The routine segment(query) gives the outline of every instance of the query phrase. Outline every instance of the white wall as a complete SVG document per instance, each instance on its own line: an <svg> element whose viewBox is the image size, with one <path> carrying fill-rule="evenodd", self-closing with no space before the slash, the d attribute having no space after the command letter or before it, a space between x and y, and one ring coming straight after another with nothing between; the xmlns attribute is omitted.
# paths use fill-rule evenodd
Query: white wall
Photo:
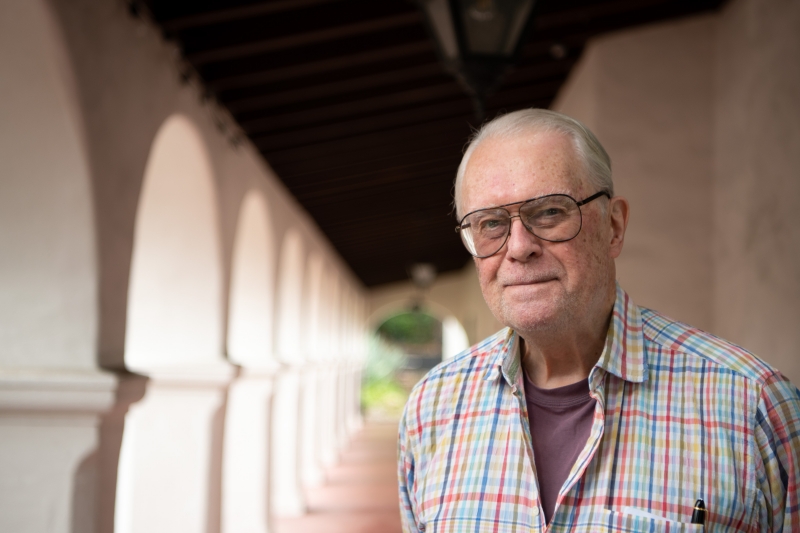
<svg viewBox="0 0 800 533"><path fill-rule="evenodd" d="M38 0L0 1L0 531L64 533L93 526L99 414L112 405L115 380L97 370L98 286L90 169L87 161L84 133L69 54L65 50L60 31L47 4Z"/></svg>
<svg viewBox="0 0 800 533"><path fill-rule="evenodd" d="M94 367L97 341L97 273L89 167L87 163L81 120L69 58L65 53L58 28L46 5L38 0L8 0L0 4L0 170L0 343L0 367L41 367L89 369Z"/></svg>
<svg viewBox="0 0 800 533"><path fill-rule="evenodd" d="M636 301L745 346L781 370L796 383L800 381L800 330L796 327L800 314L800 151L800 5L796 2L737 0L727 3L719 13L625 31L592 40L553 107L587 122L611 155L617 192L629 198L633 208L623 256L618 261L618 278Z"/></svg>
<svg viewBox="0 0 800 533"><path fill-rule="evenodd" d="M715 331L755 352L778 367L796 384L800 383L800 246L800 30L800 1L735 0L727 5L719 18L715 47L714 214Z"/></svg>

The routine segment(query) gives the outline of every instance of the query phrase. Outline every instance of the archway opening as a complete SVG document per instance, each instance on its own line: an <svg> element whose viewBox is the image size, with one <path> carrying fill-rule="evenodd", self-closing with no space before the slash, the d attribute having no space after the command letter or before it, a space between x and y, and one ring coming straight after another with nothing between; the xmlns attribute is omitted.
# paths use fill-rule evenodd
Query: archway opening
<svg viewBox="0 0 800 533"><path fill-rule="evenodd" d="M269 366L273 357L272 346L273 265L274 261L269 218L265 199L259 191L251 190L244 198L241 206L234 245L230 287L228 355L233 362L248 368Z"/></svg>
<svg viewBox="0 0 800 533"><path fill-rule="evenodd" d="M401 413L411 389L425 374L442 361L443 345L443 322L434 315L418 309L397 312L384 320L375 328L368 345L367 358L362 377L361 403L364 416L372 420L398 417Z"/></svg>
<svg viewBox="0 0 800 533"><path fill-rule="evenodd" d="M202 137L190 120L180 115L173 115L165 121L155 138L145 172L135 226L129 290L125 346L125 364L128 369L149 375L162 369L215 363L222 360L222 274L213 171Z"/></svg>
<svg viewBox="0 0 800 533"><path fill-rule="evenodd" d="M124 357L127 368L150 377L144 399L132 406L126 415L119 460L114 531L120 533L175 531L198 533L206 531L219 512L217 498L221 440L221 424L225 386L233 372L222 356L222 273L216 195L212 165L201 134L188 118L174 114L164 122L154 139L145 170L134 231ZM178 506L173 495L182 495Z"/></svg>

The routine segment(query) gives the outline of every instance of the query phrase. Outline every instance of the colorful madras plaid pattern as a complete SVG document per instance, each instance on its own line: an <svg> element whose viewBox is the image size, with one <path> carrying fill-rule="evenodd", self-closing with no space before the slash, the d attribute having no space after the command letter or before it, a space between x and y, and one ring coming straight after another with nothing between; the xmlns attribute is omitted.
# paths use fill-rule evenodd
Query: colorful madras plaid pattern
<svg viewBox="0 0 800 533"><path fill-rule="evenodd" d="M591 435L560 492L551 523L546 527L540 506L515 332L505 329L460 356L436 367L414 388L400 426L399 461L401 512L405 532L616 532L700 532L703 526L689 524L695 499L702 498L709 509L705 532L800 532L800 392L777 371L739 347L638 306L619 288L604 352L589 376L590 391L597 403Z"/></svg>

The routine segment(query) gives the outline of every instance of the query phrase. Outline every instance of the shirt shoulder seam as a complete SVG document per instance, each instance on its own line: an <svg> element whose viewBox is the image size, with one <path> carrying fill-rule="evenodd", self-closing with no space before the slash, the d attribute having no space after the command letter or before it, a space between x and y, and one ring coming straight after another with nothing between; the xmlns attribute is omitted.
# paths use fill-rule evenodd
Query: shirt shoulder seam
<svg viewBox="0 0 800 533"><path fill-rule="evenodd" d="M751 382L758 383L761 389L770 378L779 373L778 371L747 350L708 332L695 328L646 308L641 308L644 312L642 316L642 323L658 330L658 334L654 335L647 332L646 328L642 327L642 335L648 341L670 351L698 357L706 360L715 365L722 367L735 374ZM663 342L659 338L666 328L672 324L698 332L693 335L705 335L731 345L731 347L742 351L759 361L762 368L760 372L745 372L698 350L687 349L682 346L676 346ZM654 318L646 316L651 313L655 317L666 322L665 326L660 329L653 324Z"/></svg>

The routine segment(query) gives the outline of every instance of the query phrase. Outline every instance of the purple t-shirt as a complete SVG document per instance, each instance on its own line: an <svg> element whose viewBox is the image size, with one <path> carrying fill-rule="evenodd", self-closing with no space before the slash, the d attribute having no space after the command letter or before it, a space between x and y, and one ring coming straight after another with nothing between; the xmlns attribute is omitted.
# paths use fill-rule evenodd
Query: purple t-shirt
<svg viewBox="0 0 800 533"><path fill-rule="evenodd" d="M525 374L525 393L542 508L547 524L551 521L559 491L566 480L571 469L587 442L591 431L596 401L589 394L588 379L569 385L553 389L542 389L535 386Z"/></svg>

